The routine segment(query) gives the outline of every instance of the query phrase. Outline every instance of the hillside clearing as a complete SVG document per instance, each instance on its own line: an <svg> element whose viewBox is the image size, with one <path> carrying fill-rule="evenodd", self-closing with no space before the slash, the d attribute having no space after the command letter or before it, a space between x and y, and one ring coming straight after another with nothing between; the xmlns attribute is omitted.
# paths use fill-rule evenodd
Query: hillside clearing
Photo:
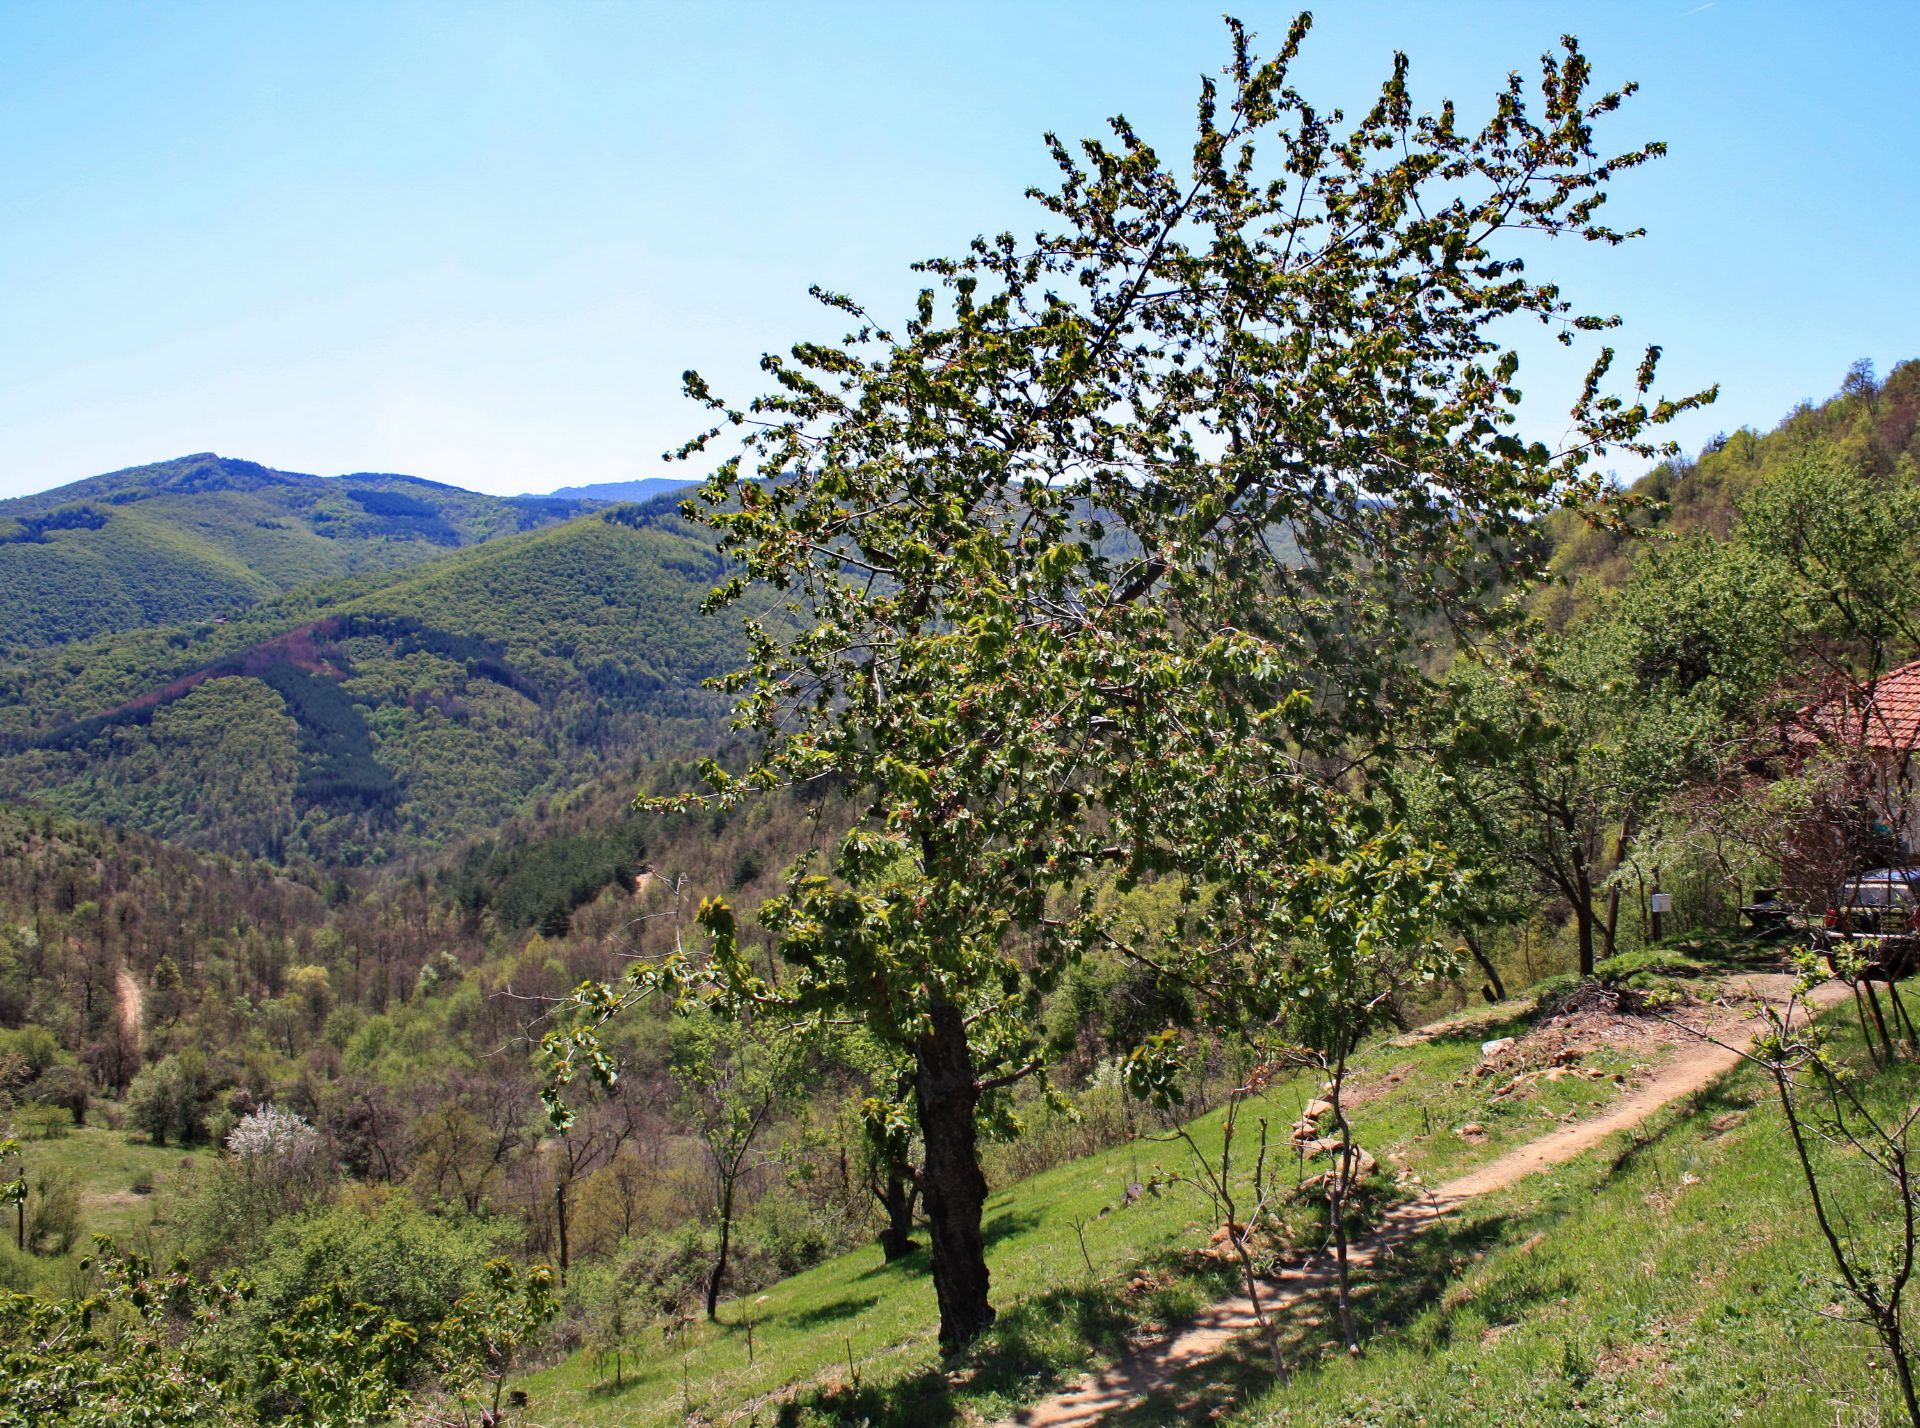
<svg viewBox="0 0 1920 1428"><path fill-rule="evenodd" d="M1524 1178L1570 1160L1620 1132L1634 1128L1664 1106L1700 1091L1740 1063L1739 1054L1724 1042L1743 1044L1767 1024L1748 1007L1749 999L1781 1006L1791 991L1795 979L1782 973L1731 978L1725 990L1730 1001L1690 1020L1702 1038L1679 1047L1654 1075L1598 1114L1559 1127L1386 1212L1371 1235L1353 1247L1351 1261L1363 1278L1372 1278L1376 1266L1393 1261L1412 1238L1464 1207L1469 1200L1513 1186ZM1257 1326L1254 1304L1242 1294L1210 1306L1179 1333L1144 1345L1104 1371L1007 1419L1004 1428L1077 1428L1106 1421L1124 1409L1171 1388L1181 1377ZM1334 1274L1330 1256L1324 1251L1307 1261L1291 1279L1263 1283L1262 1293L1270 1309L1282 1312L1330 1288ZM1836 982L1819 988L1812 999L1822 1009L1846 999L1848 989Z"/></svg>
<svg viewBox="0 0 1920 1428"><path fill-rule="evenodd" d="M923 1424L992 1421L1044 1401L1086 1373L1113 1364L1136 1343L1188 1323L1233 1290L1233 1275L1199 1250L1213 1226L1207 1200L1178 1177L1187 1169L1185 1147L1146 1137L1000 1190L988 1205L987 1227L1000 1319L962 1373L943 1370L933 1341L934 1305L923 1253L889 1267L869 1250L830 1262L721 1309L720 1323L688 1322L628 1346L617 1366L610 1354L586 1350L535 1376L528 1384L536 1420L550 1425L665 1424L682 1422ZM1590 1046L1579 1057L1601 1076L1536 1077L1502 1096L1503 1078L1479 1075L1482 1041L1530 1030L1516 1008L1497 1008L1420 1040L1383 1043L1368 1054L1355 1121L1357 1136L1387 1167L1430 1184L1458 1182L1550 1132L1569 1156L1648 1114L1648 1081L1680 1060L1681 1095L1711 1078L1692 1057L1700 1046L1678 1030ZM1313 1087L1297 1076L1269 1087L1257 1112L1278 1126L1295 1120ZM1218 1113L1192 1127L1202 1151L1218 1151ZM1696 984L1704 1000L1743 990L1738 977L1724 990L1716 980ZM1378 1306L1398 1296L1361 1297L1370 1324L1382 1322ZM1559 1158L1538 1149L1522 1159L1530 1169ZM1460 1236L1448 1229L1421 1239L1457 1247ZM1561 1029L1543 1024L1533 1034L1551 1041ZM1746 1007L1723 1014L1737 1025L1752 1013ZM1153 1187L1128 1204L1128 1185ZM1778 980L1745 987L1778 991Z"/></svg>

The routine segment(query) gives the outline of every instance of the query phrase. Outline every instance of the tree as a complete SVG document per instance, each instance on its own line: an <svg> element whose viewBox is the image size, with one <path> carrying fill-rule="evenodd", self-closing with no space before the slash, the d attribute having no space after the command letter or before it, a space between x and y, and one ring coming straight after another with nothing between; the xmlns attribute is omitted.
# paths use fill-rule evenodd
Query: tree
<svg viewBox="0 0 1920 1428"><path fill-rule="evenodd" d="M1910 1066L1880 1068L1878 1077L1865 1078L1810 1016L1798 1018L1799 996L1822 976L1811 969L1784 1011L1767 1009L1769 1027L1748 1056L1769 1076L1781 1108L1817 1228L1828 1251L1838 1287L1852 1307L1850 1318L1868 1328L1884 1348L1911 1423L1920 1428L1920 1390L1916 1389L1914 1355L1905 1303L1920 1254L1920 1167L1915 1164L1920 1113Z"/></svg>
<svg viewBox="0 0 1920 1428"><path fill-rule="evenodd" d="M522 1271L504 1258L494 1258L484 1266L485 1284L459 1298L448 1317L435 1326L436 1362L446 1394L459 1406L461 1424L496 1425L505 1421L502 1403L509 1375L518 1366L522 1354L553 1314L552 1272L544 1265ZM477 1416L469 1413L469 1405L479 1407Z"/></svg>
<svg viewBox="0 0 1920 1428"><path fill-rule="evenodd" d="M713 1213L718 1227L718 1244L705 1289L705 1307L709 1319L716 1317L718 1300L728 1268L737 1194L752 1164L753 1151L778 1109L795 1093L802 1064L795 1038L758 1020L728 1021L696 1015L677 1026L672 1055L674 1078L681 1091L678 1108L700 1143L713 1186Z"/></svg>
<svg viewBox="0 0 1920 1428"><path fill-rule="evenodd" d="M1793 628L1803 635L1802 652L1831 673L1863 684L1886 670L1896 652L1920 647L1920 480L1910 468L1883 480L1870 479L1831 453L1817 450L1805 454L1755 489L1741 507L1740 538L1745 545L1777 566L1786 585Z"/></svg>
<svg viewBox="0 0 1920 1428"><path fill-rule="evenodd" d="M1215 1031L1238 1036L1263 1055L1311 1068L1318 1075L1335 1133L1320 1144L1335 1160L1324 1181L1335 1250L1337 1302L1346 1348L1359 1352L1348 1275L1348 1207L1359 1161L1344 1095L1350 1060L1370 1034L1396 1014L1398 996L1453 972L1454 954L1436 935L1462 894L1459 875L1444 851L1424 845L1377 804L1330 795L1316 808L1301 808L1281 838L1274 818L1222 809L1226 821L1244 830L1239 838L1221 840L1215 857L1193 870L1189 907L1162 954L1161 971L1196 991L1203 1018ZM1171 1030L1130 1056L1127 1079L1134 1093L1165 1102L1173 1093L1180 1054ZM1216 1198L1233 1214L1230 1166L1232 1127L1244 1087L1232 1092L1220 1167L1206 1173ZM1228 1224L1257 1313L1259 1298L1243 1230ZM1267 858L1264 849L1284 840L1307 855L1291 861ZM1238 800L1245 781L1228 777L1222 798ZM1277 1338L1261 1313L1277 1368L1281 1368ZM1256 1170L1255 1205L1264 1199Z"/></svg>
<svg viewBox="0 0 1920 1428"><path fill-rule="evenodd" d="M1776 681L1787 649L1783 591L1770 570L1743 551L1692 543L1646 559L1627 586L1575 628L1557 634L1529 625L1509 634L1509 653L1461 662L1444 716L1450 723L1434 735L1458 803L1452 825L1475 824L1471 837L1504 862L1524 868L1539 891L1562 898L1574 919L1579 974L1591 975L1596 958L1614 954L1619 887L1610 879L1651 814L1686 782L1718 770Z"/></svg>
<svg viewBox="0 0 1920 1428"><path fill-rule="evenodd" d="M623 1147L639 1136L649 1107L623 1083L595 1096L583 1115L540 1145L530 1167L547 1203L551 1205L558 1273L563 1286L571 1264L571 1239L572 1221L579 1189L594 1173L613 1162Z"/></svg>
<svg viewBox="0 0 1920 1428"><path fill-rule="evenodd" d="M1025 242L1008 233L919 267L934 280L897 328L836 293L818 295L854 329L842 343L805 343L764 361L774 392L731 409L694 373L686 386L721 418L685 455L738 428L746 450L720 463L697 508L740 570L714 597L726 606L756 587L785 593L786 607L749 622L750 666L732 681L740 726L765 738L760 764L738 778L709 766L716 799L833 779L863 814L825 867L799 867L758 918L796 975L778 987L743 949L730 909L709 905L710 970L742 1003L780 1006L799 1028L854 1021L913 1062L915 1112L924 1140L923 1192L944 1347L956 1350L992 1323L977 1131L999 1092L1046 1066L1036 1007L1066 965L1102 939L1095 880L1195 863L1223 831L1196 790L1236 744L1270 801L1305 804L1384 742L1423 692L1418 631L1473 625L1506 570L1497 555L1541 510L1603 494L1590 463L1610 450L1655 453L1648 430L1711 395L1655 401L1652 350L1622 396L1606 391L1613 351L1595 357L1558 452L1517 438L1519 359L1491 331L1514 316L1551 324L1568 343L1611 326L1523 272L1517 235L1626 239L1597 220L1611 179L1661 152L1656 144L1612 154L1595 147L1594 128L1629 92L1595 93L1577 44L1542 62L1537 108L1516 74L1480 130L1461 129L1454 108L1415 112L1403 57L1357 124L1315 109L1288 82L1311 20L1301 15L1273 59L1259 59L1236 22L1226 83L1203 82L1190 167L1169 165L1121 118L1110 142L1048 143L1060 181L1036 196L1053 228ZM687 958L673 958L583 997L583 1017L546 1043L556 1088L583 1071L608 1072L590 1029L632 999L695 974Z"/></svg>
<svg viewBox="0 0 1920 1428"><path fill-rule="evenodd" d="M170 1138L186 1144L205 1138L206 1118L215 1094L206 1060L198 1051L188 1050L170 1055L141 1071L132 1081L127 1102L127 1116L133 1125L147 1134L156 1145L165 1145Z"/></svg>

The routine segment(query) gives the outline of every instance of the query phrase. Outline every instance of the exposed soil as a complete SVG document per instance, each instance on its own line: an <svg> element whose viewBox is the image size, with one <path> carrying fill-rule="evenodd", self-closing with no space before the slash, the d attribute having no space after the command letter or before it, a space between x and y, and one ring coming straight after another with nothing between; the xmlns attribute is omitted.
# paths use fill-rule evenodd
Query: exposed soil
<svg viewBox="0 0 1920 1428"><path fill-rule="evenodd" d="M1543 1022L1501 1055L1521 1062L1541 1060L1541 1054L1631 1042L1651 1052L1673 1048L1658 1067L1599 1114L1561 1127L1433 1189L1425 1198L1393 1207L1372 1235L1349 1248L1349 1268L1363 1279L1372 1263L1469 1199L1508 1187L1526 1176L1571 1159L1677 1099L1699 1091L1739 1062L1738 1050L1766 1027L1759 1008L1785 1005L1795 979L1776 973L1730 976L1719 1002L1674 1010L1670 1022L1591 1009ZM997 1428L1087 1428L1170 1386L1176 1375L1218 1354L1232 1340L1258 1326L1251 1302L1243 1295L1220 1301L1173 1334L1142 1343L1117 1363L1014 1415ZM1331 1255L1318 1255L1281 1280L1263 1284L1260 1299L1269 1312L1283 1308L1332 1285ZM1847 997L1845 986L1830 982L1812 993L1813 1005L1823 1008Z"/></svg>
<svg viewBox="0 0 1920 1428"><path fill-rule="evenodd" d="M137 1065L144 1048L144 991L124 964L116 973L116 991L121 1029Z"/></svg>
<svg viewBox="0 0 1920 1428"><path fill-rule="evenodd" d="M108 718L138 710L172 703L209 679L237 675L256 675L276 664L287 663L307 673L339 678L342 672L331 663L321 646L338 632L343 620L336 615L291 629L180 677L105 711L103 717Z"/></svg>

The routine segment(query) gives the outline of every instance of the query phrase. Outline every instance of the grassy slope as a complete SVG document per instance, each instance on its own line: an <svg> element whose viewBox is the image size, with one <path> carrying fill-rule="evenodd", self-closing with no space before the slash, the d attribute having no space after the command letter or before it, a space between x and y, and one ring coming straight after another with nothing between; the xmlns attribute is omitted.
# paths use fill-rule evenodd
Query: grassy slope
<svg viewBox="0 0 1920 1428"><path fill-rule="evenodd" d="M1864 1331L1821 1314L1834 1298L1766 1084L1745 1069L1580 1159L1481 1200L1413 1244L1390 1284L1362 1290L1357 1306L1370 1351L1356 1364L1337 1353L1329 1305L1300 1306L1286 1316L1294 1380L1278 1389L1251 1355L1208 1364L1120 1421L1132 1427L1214 1420L1247 1427L1498 1424L1877 1424L1893 1403L1880 1376L1862 1372ZM996 1194L987 1211L999 1321L963 1372L943 1372L931 1339L935 1312L923 1255L886 1269L872 1250L823 1265L665 1340L649 1331L621 1366L585 1351L532 1379L534 1420L551 1425L672 1424L687 1420L794 1425L987 1423L1116 1355L1129 1331L1176 1320L1231 1287L1228 1276L1191 1255L1211 1226L1206 1200L1180 1185L1121 1209L1126 1181L1184 1163L1179 1147L1142 1142L1062 1167ZM1533 1126L1609 1098L1604 1082L1544 1082L1526 1103L1489 1106L1489 1082L1454 1083L1477 1060L1479 1039L1508 1029L1482 1021L1420 1048L1378 1048L1367 1061L1377 1094L1355 1116L1364 1144L1398 1152L1431 1182L1531 1137ZM1266 1112L1279 1126L1296 1113L1303 1086L1276 1088ZM1488 1142L1471 1146L1447 1131L1470 1116L1489 1126ZM1195 1126L1202 1146L1217 1146L1217 1115ZM1915 1093L1911 1079L1881 1089L1892 1100Z"/></svg>
<svg viewBox="0 0 1920 1428"><path fill-rule="evenodd" d="M1419 1240L1395 1284L1371 1295L1365 1309L1377 1332L1365 1359L1348 1364L1320 1334L1298 1343L1309 1364L1283 1389L1263 1383L1241 1362L1236 1373L1251 1402L1226 1420L1242 1428L1383 1424L1512 1425L1749 1425L1874 1424L1903 1421L1888 1375L1868 1369L1870 1333L1834 1317L1835 1290L1770 1088L1757 1070L1744 1066L1698 1096L1669 1108L1609 1148L1469 1205L1446 1232ZM1920 1070L1910 1066L1875 1083L1881 1105L1905 1107L1920 1087ZM1124 1420L1137 1426L1177 1418L1197 1405L1175 1399L1148 1406ZM1214 1366L1215 1383L1237 1377Z"/></svg>
<svg viewBox="0 0 1920 1428"><path fill-rule="evenodd" d="M137 1176L151 1176L156 1191L185 1165L207 1152L175 1146L155 1146L142 1139L95 1124L76 1129L57 1139L25 1143L24 1151L30 1165L41 1168L57 1167L70 1170L80 1178L83 1245L95 1233L106 1233L127 1242L135 1230L151 1222L154 1194L136 1194L131 1188Z"/></svg>
<svg viewBox="0 0 1920 1428"><path fill-rule="evenodd" d="M718 1420L747 1402L797 1382L837 1378L846 1390L822 1420L912 1424L952 1421L966 1413L994 1413L1054 1386L1116 1350L1130 1329L1189 1313L1230 1287L1216 1267L1191 1264L1185 1251L1204 1242L1214 1220L1204 1195L1186 1184L1168 1185L1125 1207L1125 1186L1188 1171L1189 1153L1177 1143L1145 1139L1023 1181L993 1196L986 1213L995 1296L1004 1313L967 1385L954 1385L939 1370L934 1335L935 1308L923 1252L895 1267L882 1268L877 1251L857 1252L781 1283L749 1302L724 1305L719 1326L697 1323L665 1346L650 1333L614 1388L613 1364L583 1352L537 1378L532 1385L536 1421L551 1424L670 1424L695 1408ZM1363 1063L1376 1092L1354 1114L1360 1141L1375 1150L1398 1149L1401 1163L1429 1180L1487 1161L1557 1118L1603 1104L1615 1093L1611 1081L1540 1082L1533 1097L1488 1103L1491 1082L1454 1083L1478 1062L1480 1040L1518 1028L1513 1020L1481 1018L1419 1047L1377 1047ZM1270 1088L1261 1110L1282 1143L1311 1086L1296 1078ZM1220 1120L1216 1113L1192 1127L1202 1148L1217 1150ZM1472 1145L1450 1132L1468 1119L1487 1125L1487 1139ZM1142 1270L1156 1283L1128 1296L1123 1287ZM746 1321L754 1322L754 1364L748 1365ZM1626 1063L1595 1056L1588 1063L1606 1070Z"/></svg>
<svg viewBox="0 0 1920 1428"><path fill-rule="evenodd" d="M19 1289L36 1288L55 1293L74 1293L81 1258L93 1252L93 1235L108 1234L124 1247L143 1249L142 1231L152 1223L160 1203L159 1192L173 1176L206 1155L206 1150L152 1145L145 1140L94 1122L54 1139L24 1141L22 1155L30 1178L48 1171L68 1171L76 1177L80 1194L79 1233L71 1252L60 1256L19 1255L14 1252L10 1233L0 1247L0 1282ZM132 1186L143 1175L152 1181L152 1191L136 1194ZM11 1232L11 1211L4 1222Z"/></svg>

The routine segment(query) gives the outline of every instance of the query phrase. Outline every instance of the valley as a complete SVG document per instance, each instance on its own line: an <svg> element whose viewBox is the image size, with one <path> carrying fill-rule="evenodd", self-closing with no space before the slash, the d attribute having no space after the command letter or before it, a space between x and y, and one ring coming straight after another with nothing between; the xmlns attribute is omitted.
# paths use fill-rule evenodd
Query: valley
<svg viewBox="0 0 1920 1428"><path fill-rule="evenodd" d="M1891 360L1920 323L1898 282L1865 289L1906 201L1871 159L1818 164L1831 193L1724 232L1849 97L1863 126L1905 114L1895 43L1846 14L1594 11L1600 39L1510 50L1532 11L1395 14L1440 60L1422 70L1361 11L1214 23L1201 72L1171 10L862 17L768 7L718 23L697 7L151 7L104 15L79 4L0 14L0 108L20 120L16 372L0 508L0 1428L1627 1428L1920 1428L1920 360ZM1094 136L1045 135L1016 182L991 156L1039 100ZM207 450L67 480L151 452L206 444L347 474L319 476ZM1808 73L1756 128L1753 84L1789 60ZM1656 66L1658 95L1612 75L1622 54Z"/></svg>

